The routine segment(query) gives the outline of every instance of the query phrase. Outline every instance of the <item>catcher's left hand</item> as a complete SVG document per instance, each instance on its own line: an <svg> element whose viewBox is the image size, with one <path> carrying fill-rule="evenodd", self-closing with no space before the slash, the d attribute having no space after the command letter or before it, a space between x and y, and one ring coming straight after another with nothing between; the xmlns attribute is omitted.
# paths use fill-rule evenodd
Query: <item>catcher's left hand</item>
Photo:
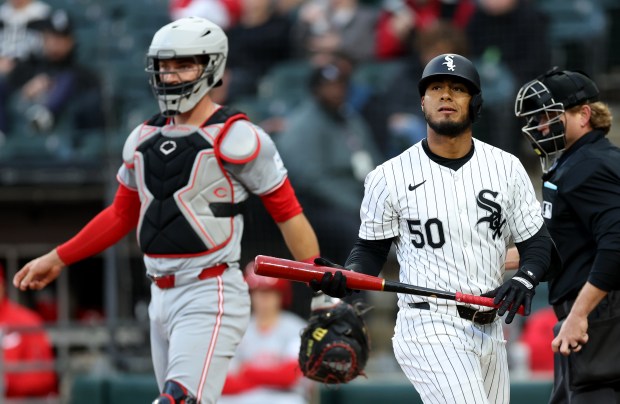
<svg viewBox="0 0 620 404"><path fill-rule="evenodd" d="M307 327L302 331L299 358L299 364L304 375L313 380L329 384L349 382L359 375L364 375L363 371L368 359L370 348L370 343L365 322L362 316L368 309L360 302L350 304L340 301L334 306L319 309L312 311Z"/></svg>

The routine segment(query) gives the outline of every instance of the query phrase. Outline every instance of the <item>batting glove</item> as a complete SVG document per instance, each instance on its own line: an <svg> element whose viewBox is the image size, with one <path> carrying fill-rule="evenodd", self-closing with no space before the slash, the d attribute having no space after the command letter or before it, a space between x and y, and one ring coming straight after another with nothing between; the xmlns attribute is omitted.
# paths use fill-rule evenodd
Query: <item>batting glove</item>
<svg viewBox="0 0 620 404"><path fill-rule="evenodd" d="M481 295L485 297L494 297L494 304L499 306L498 311L498 315L502 316L508 310L508 314L505 319L506 324L510 324L514 317L520 306L523 305L524 309L524 316L530 315L532 299L535 293L535 288L539 283L531 272L521 267L511 279L505 282L499 287L491 291Z"/></svg>
<svg viewBox="0 0 620 404"><path fill-rule="evenodd" d="M351 295L353 291L352 289L346 287L346 277L342 271L336 271L333 276L331 272L325 272L320 282L314 279L309 282L309 286L313 291L317 292L321 291L330 296L340 298ZM341 269L344 271L349 271L344 267L334 263L327 259L322 257L319 257L314 260L315 265L324 266Z"/></svg>

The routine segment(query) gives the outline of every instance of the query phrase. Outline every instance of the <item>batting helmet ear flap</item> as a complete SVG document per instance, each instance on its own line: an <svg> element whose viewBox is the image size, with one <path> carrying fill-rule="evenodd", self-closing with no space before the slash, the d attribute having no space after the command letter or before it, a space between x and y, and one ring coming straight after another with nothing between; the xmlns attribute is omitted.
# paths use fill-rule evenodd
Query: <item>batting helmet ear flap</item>
<svg viewBox="0 0 620 404"><path fill-rule="evenodd" d="M481 93L477 93L477 94L472 95L469 106L469 109L470 119L472 123L476 121L480 115L481 113L483 103L483 99Z"/></svg>

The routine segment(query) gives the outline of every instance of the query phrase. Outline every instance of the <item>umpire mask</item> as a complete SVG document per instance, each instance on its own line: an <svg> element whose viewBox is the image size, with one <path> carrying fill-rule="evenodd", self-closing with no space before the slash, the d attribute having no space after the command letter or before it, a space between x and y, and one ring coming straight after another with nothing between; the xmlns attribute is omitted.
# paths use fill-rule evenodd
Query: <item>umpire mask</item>
<svg viewBox="0 0 620 404"><path fill-rule="evenodd" d="M522 132L530 142L532 147L541 160L542 169L544 173L548 172L566 148L565 127L561 118L565 111L573 107L598 100L599 91L594 82L583 73L568 71L560 71L554 68L538 78L527 83L520 88L515 101L515 116L525 118L526 125L522 127Z"/></svg>

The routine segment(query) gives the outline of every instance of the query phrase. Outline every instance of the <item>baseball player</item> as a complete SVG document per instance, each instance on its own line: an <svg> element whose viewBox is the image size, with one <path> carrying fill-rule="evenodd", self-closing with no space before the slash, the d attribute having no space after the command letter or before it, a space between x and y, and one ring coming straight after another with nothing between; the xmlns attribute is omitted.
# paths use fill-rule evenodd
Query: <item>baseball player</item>
<svg viewBox="0 0 620 404"><path fill-rule="evenodd" d="M618 348L620 304L620 276L618 269L620 261L620 149L607 139L612 123L612 116L608 105L599 100L599 89L593 80L581 72L562 70L555 68L523 85L516 96L515 113L527 122L522 130L541 159L543 171L543 216L556 243L563 262L563 271L549 282L549 300L559 322L554 329L555 337L550 346L555 353L554 374L554 387L550 403L620 403L620 372L617 360L620 353Z"/></svg>
<svg viewBox="0 0 620 404"><path fill-rule="evenodd" d="M302 212L277 151L269 137L262 129L250 123L244 114L214 103L208 92L221 83L229 43L222 29L206 19L192 17L178 20L164 26L155 33L147 54L150 83L161 112L133 130L123 148L123 163L117 174L119 186L113 203L90 222L73 238L50 252L26 264L14 277L14 285L22 290L43 288L58 276L63 267L100 252L112 245L137 226L137 238L144 257L147 274L152 281L149 311L152 357L155 374L161 393L156 403L214 403L221 392L229 362L247 327L250 315L250 301L247 287L238 264L243 227L242 205L251 193L257 194L277 224L293 258L307 261L318 254L318 244L313 230Z"/></svg>
<svg viewBox="0 0 620 404"><path fill-rule="evenodd" d="M359 237L345 264L347 269L374 275L379 274L393 242L396 248L400 281L424 287L494 297L499 310L459 304L453 301L399 294L393 348L397 361L425 403L509 403L509 378L506 350L500 316L507 312L506 322L510 323L521 304L528 315L536 285L545 278L553 262L554 245L544 224L531 182L522 164L512 155L473 138L472 123L480 112L482 101L478 72L469 60L457 54L443 54L434 58L426 65L419 83L421 105L427 124L427 137L399 155L379 166L366 177ZM346 271L339 271L333 276L328 273L312 287L338 297L350 293L346 286ZM506 248L512 238L521 253L520 268L513 277L503 282Z"/></svg>

